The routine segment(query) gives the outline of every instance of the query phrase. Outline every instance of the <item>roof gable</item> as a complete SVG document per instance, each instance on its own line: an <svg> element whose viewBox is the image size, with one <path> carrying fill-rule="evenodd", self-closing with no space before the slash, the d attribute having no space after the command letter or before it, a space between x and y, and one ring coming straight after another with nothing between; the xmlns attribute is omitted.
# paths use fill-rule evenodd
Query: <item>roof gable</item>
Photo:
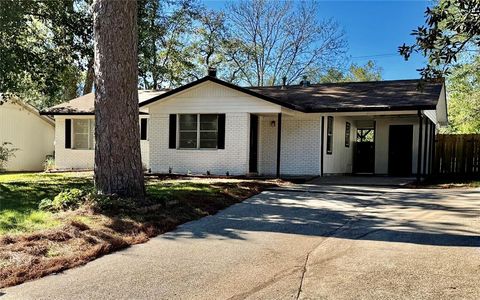
<svg viewBox="0 0 480 300"><path fill-rule="evenodd" d="M209 81L220 85L227 88L232 89L238 92L246 94L269 102L288 108L301 111L302 109L301 107L294 104L286 103L279 100L263 94L258 93L252 90L245 88L226 82L215 77L207 76L200 79L187 84L175 89L169 91L163 94L148 100L140 104L140 108L141 107L147 106L157 101L174 95L180 93L204 83Z"/></svg>

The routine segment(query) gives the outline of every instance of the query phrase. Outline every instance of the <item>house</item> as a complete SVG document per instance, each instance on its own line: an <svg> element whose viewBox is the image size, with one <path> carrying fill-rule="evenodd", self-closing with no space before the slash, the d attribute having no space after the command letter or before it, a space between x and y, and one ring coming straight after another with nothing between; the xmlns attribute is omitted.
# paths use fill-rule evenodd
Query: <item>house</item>
<svg viewBox="0 0 480 300"><path fill-rule="evenodd" d="M363 173L400 176L429 174L432 163L434 136L438 127L447 123L445 86L443 82L435 83L423 83L419 90L419 80L401 80L374 82L322 84L310 84L305 81L298 85L259 87L241 87L221 80L211 74L201 79L172 90L150 92L139 91L142 126L142 153L145 166L153 172L200 173L243 175L248 174L271 175L317 175ZM88 168L93 166L92 134L93 114L93 95L89 94L43 112L55 116L56 128L56 160L58 168Z"/></svg>
<svg viewBox="0 0 480 300"><path fill-rule="evenodd" d="M0 101L4 103L0 105L0 144L7 142L12 144L11 147L18 149L14 154L15 156L9 159L5 167L7 171L40 171L44 169L44 164L48 155L53 155L54 151L54 136L55 130L54 125L54 120L47 116L40 115L38 110L34 107L17 99L11 99L7 101Z"/></svg>

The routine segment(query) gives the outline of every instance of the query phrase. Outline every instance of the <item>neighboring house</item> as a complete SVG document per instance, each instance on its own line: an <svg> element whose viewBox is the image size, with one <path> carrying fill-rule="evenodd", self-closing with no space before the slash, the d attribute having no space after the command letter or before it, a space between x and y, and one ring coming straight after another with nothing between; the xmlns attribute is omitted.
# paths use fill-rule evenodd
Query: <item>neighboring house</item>
<svg viewBox="0 0 480 300"><path fill-rule="evenodd" d="M0 144L7 142L12 143L11 147L19 149L14 153L15 157L10 158L6 165L6 171L39 171L44 169L44 165L47 155L54 155L54 120L47 116L40 115L37 109L26 103L16 100L10 100L0 105Z"/></svg>
<svg viewBox="0 0 480 300"><path fill-rule="evenodd" d="M209 76L170 91L148 92L140 91L140 109L148 120L147 140L142 151L145 163L152 172L201 173L241 175L253 173L263 175L312 175L366 173L405 176L416 174L428 174L431 167L435 131L439 126L447 124L445 87L443 83L425 83L422 89L418 89L419 80L404 80L372 82L300 85L243 88L220 80L213 76ZM76 150L77 140L82 133L94 139L82 125L75 125L85 119L93 120L93 104L92 96L84 96L44 112L55 116L56 125L56 160L59 168L80 168L91 167L93 159L93 150Z"/></svg>

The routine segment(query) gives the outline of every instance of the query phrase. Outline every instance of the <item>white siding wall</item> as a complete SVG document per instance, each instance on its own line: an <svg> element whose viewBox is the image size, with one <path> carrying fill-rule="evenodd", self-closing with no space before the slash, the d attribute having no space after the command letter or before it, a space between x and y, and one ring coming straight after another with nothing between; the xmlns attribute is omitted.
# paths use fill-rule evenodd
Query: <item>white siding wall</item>
<svg viewBox="0 0 480 300"><path fill-rule="evenodd" d="M93 119L93 116L57 116L55 119L55 167L58 169L93 169L94 165L94 150L68 149L65 148L65 119L69 118L72 119ZM141 141L141 146L142 163L145 169L149 169L149 141ZM147 128L151 127L149 123Z"/></svg>
<svg viewBox="0 0 480 300"><path fill-rule="evenodd" d="M0 106L0 144L4 142L8 142L12 143L14 148L20 148L15 154L15 157L10 159L6 166L7 171L39 171L44 169L43 164L47 155L52 155L54 150L54 126L43 119L39 114L24 107L18 104L12 103L6 103Z"/></svg>
<svg viewBox="0 0 480 300"><path fill-rule="evenodd" d="M417 170L418 146L418 134L419 130L418 125L418 118L416 117L407 118L403 117L402 118L393 116L390 118L378 118L376 121L376 130L375 153L375 174L388 174L388 163L389 141L389 125L413 125L412 157L412 171L415 175Z"/></svg>
<svg viewBox="0 0 480 300"><path fill-rule="evenodd" d="M352 119L348 117L331 115L334 119L333 132L334 132L333 139L333 149L332 154L327 154L327 131L328 115L325 115L324 136L325 140L324 147L324 174L344 174L352 172L353 160L353 155L356 132L355 124ZM351 126L350 137L350 147L345 147L345 136L346 122L349 122Z"/></svg>
<svg viewBox="0 0 480 300"><path fill-rule="evenodd" d="M209 171L213 174L224 175L227 171L233 175L244 174L248 173L249 152L249 131L250 113L275 113L281 111L281 107L234 90L211 82L207 82L166 99L156 102L149 106L150 122L149 130L150 142L150 165L153 172L168 172L170 167L174 173L185 173L189 171L203 174ZM185 113L225 113L226 117L225 140L225 149L213 150L194 150L168 149L169 119L169 114L183 114Z"/></svg>

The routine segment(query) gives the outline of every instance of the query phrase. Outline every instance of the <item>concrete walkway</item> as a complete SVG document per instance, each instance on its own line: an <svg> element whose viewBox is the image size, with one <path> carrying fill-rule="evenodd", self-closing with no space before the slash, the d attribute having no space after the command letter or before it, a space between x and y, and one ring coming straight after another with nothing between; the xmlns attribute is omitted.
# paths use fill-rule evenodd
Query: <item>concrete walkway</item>
<svg viewBox="0 0 480 300"><path fill-rule="evenodd" d="M311 189L305 186L297 191L268 191L210 217L183 225L173 232L159 236L149 242L96 260L86 265L63 273L2 290L0 299L278 299L386 299L456 299L480 299L480 190L418 190L358 187L352 187L348 190L331 187Z"/></svg>

